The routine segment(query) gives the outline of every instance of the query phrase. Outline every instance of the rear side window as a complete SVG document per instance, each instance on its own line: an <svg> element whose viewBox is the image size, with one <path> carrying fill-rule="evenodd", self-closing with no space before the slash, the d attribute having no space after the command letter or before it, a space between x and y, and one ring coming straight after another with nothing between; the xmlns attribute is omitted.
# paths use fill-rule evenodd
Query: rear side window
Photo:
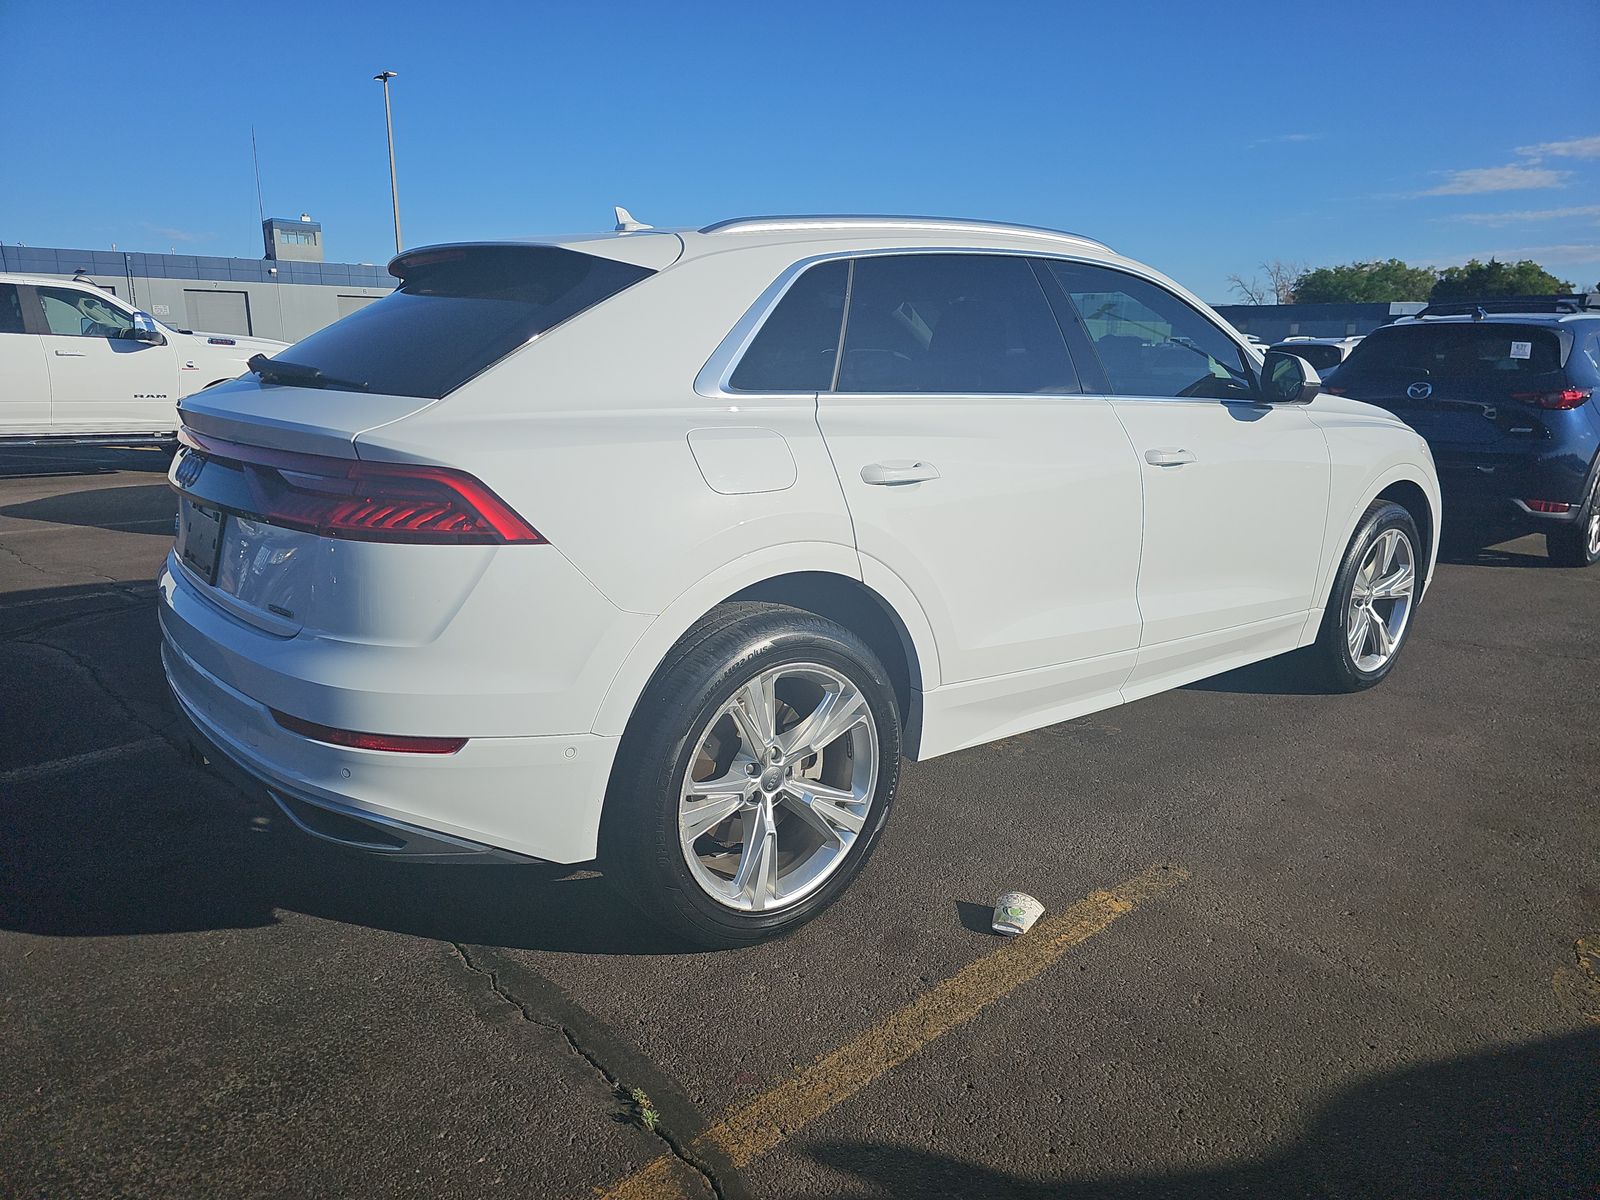
<svg viewBox="0 0 1600 1200"><path fill-rule="evenodd" d="M1498 322L1446 323L1383 327L1368 336L1351 355L1341 373L1341 378L1384 376L1495 388L1504 383L1508 390L1518 390L1519 381L1561 370L1561 341L1552 329Z"/></svg>
<svg viewBox="0 0 1600 1200"><path fill-rule="evenodd" d="M995 255L929 254L866 257L856 260L837 388L840 392L994 394L1077 392L1078 380L1059 327L1027 258Z"/></svg>
<svg viewBox="0 0 1600 1200"><path fill-rule="evenodd" d="M1228 399L1254 395L1253 383L1240 348L1222 330L1185 301L1153 283L1121 271L1078 263L1053 260L1048 268L1075 305L1103 363L1113 393L1128 396Z"/></svg>
<svg viewBox="0 0 1600 1200"><path fill-rule="evenodd" d="M443 396L538 335L654 273L646 268L556 247L502 247L455 247L402 259L403 280L398 290L312 335L276 356L276 360L321 371L313 385L336 390L354 390L433 399Z"/></svg>
<svg viewBox="0 0 1600 1200"><path fill-rule="evenodd" d="M1339 365L1342 359L1339 347L1321 344L1283 343L1272 348L1300 357L1320 372Z"/></svg>
<svg viewBox="0 0 1600 1200"><path fill-rule="evenodd" d="M0 284L0 333L13 333L20 334L26 332L18 289L15 284Z"/></svg>
<svg viewBox="0 0 1600 1200"><path fill-rule="evenodd" d="M791 285L750 344L728 383L734 390L757 392L826 392L832 385L842 324L849 265L842 260L815 265L801 274Z"/></svg>

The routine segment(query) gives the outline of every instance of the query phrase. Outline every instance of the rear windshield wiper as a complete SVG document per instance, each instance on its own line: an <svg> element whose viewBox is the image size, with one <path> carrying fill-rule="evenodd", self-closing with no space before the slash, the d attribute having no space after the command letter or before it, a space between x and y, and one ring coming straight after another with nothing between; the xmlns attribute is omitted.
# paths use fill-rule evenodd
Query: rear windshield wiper
<svg viewBox="0 0 1600 1200"><path fill-rule="evenodd" d="M336 377L325 374L320 368L285 360L271 358L258 353L247 360L247 367L264 381L277 382L301 386L329 388L337 390L349 390L366 391L369 387L367 382Z"/></svg>

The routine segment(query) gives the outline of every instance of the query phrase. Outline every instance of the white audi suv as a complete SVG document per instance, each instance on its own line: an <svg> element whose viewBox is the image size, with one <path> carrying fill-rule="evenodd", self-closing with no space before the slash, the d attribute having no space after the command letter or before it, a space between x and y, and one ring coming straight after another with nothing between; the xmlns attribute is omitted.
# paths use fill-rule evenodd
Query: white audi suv
<svg viewBox="0 0 1600 1200"><path fill-rule="evenodd" d="M598 864L660 922L705 945L734 945L785 931L819 912L857 875L889 819L902 755L919 760L1086 714L1291 650L1332 691L1369 687L1393 669L1431 573L1441 511L1434 467L1423 439L1390 413L1320 392L1315 370L1288 354L1259 354L1205 305L1168 279L1087 237L973 220L783 216L664 231L625 222L607 235L413 249L392 261L396 292L182 404L179 537L160 577L164 668L200 755L275 801L308 834L380 853L434 861L491 858Z"/></svg>

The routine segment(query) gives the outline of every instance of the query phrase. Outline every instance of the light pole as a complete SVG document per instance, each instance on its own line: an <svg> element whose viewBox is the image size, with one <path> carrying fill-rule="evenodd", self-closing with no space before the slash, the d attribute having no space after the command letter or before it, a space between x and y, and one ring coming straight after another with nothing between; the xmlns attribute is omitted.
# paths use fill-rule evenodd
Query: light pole
<svg viewBox="0 0 1600 1200"><path fill-rule="evenodd" d="M388 81L398 76L396 72L385 70L372 77L383 84L386 125L387 131L396 252L398 255L402 250L401 228L398 207L398 194L395 168L394 145Z"/></svg>

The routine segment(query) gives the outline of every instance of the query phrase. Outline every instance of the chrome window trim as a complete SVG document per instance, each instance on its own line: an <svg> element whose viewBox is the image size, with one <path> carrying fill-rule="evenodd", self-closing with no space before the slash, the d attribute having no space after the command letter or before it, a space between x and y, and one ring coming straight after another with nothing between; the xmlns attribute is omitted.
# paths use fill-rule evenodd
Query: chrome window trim
<svg viewBox="0 0 1600 1200"><path fill-rule="evenodd" d="M705 399L748 400L765 396L780 397L832 395L841 396L882 396L902 393L817 391L735 390L729 382L758 331L798 277L811 267L826 262L886 256L952 254L1017 257L1022 259L1068 261L1123 272L1156 286L1209 321L1242 352L1250 347L1226 322L1212 318L1155 276L1119 263L1112 265L1092 256L1018 249L972 246L910 246L902 247L828 251L802 258L783 270L760 294L713 351L694 379L693 390ZM1079 392L1021 393L1016 395L1041 397L1080 396L1094 393ZM921 392L909 394L927 397L965 396L970 393ZM1260 358L1246 355L1245 360L1259 369Z"/></svg>

